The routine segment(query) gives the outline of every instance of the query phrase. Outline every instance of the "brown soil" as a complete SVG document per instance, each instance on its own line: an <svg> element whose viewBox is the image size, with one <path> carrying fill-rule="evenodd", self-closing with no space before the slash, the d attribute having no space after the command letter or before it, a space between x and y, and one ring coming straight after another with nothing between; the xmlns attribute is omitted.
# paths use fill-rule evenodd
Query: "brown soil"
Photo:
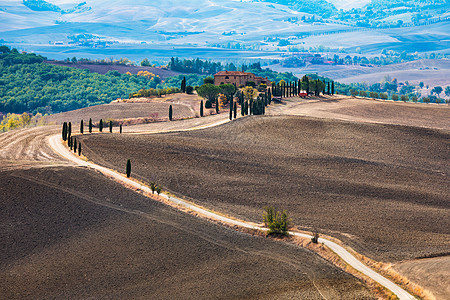
<svg viewBox="0 0 450 300"><path fill-rule="evenodd" d="M5 299L66 299L104 298L204 299L273 299L298 298L307 299L372 299L371 295L360 281L338 269L311 252L288 244L240 233L178 211L133 192L99 174L83 168L56 167L52 168L34 168L26 170L0 171L0 267L0 296Z"/></svg>
<svg viewBox="0 0 450 300"><path fill-rule="evenodd" d="M438 105L434 104L410 103L376 100L365 98L338 95L336 96L315 97L306 99L289 98L284 101L284 105L274 105L268 112L268 114L275 115L297 115L336 119L361 122L392 124L431 128L450 130L450 106L446 104L442 104Z"/></svg>
<svg viewBox="0 0 450 300"><path fill-rule="evenodd" d="M347 122L299 117L274 117L242 118L223 126L192 132L137 136L108 134L82 137L84 153L97 163L123 171L128 157L132 162L134 176L145 181L155 181L171 191L189 197L194 201L223 212L242 218L258 222L264 206L274 205L289 212L295 225L307 230L316 230L337 237L357 250L375 259L394 261L447 252L450 244L450 221L448 176L449 138L448 131L388 125L351 123Z"/></svg>
<svg viewBox="0 0 450 300"><path fill-rule="evenodd" d="M182 74L182 73L165 69L152 67L131 66L121 65L113 65L91 64L85 64L81 63L73 64L69 63L69 64L59 61L45 61L50 64L81 69L86 69L92 72L101 74L105 74L109 71L113 71L115 70L122 74L129 72L136 75L140 71L148 71L153 74L158 75L163 79L168 77L175 76Z"/></svg>
<svg viewBox="0 0 450 300"><path fill-rule="evenodd" d="M425 288L433 293L437 300L443 300L450 299L450 286L449 282L450 274L450 256L443 257L440 257L423 259L403 262L395 265L394 269L411 280L418 283Z"/></svg>
<svg viewBox="0 0 450 300"><path fill-rule="evenodd" d="M191 118L195 117L195 113L189 105L174 104L167 102L154 101L150 103L114 103L94 106L48 116L45 121L51 124L61 124L64 122L71 122L74 124L79 124L81 119L84 119L85 130L87 129L89 118L92 118L93 122L98 123L100 119L107 120L120 120L134 118L147 118L156 121L167 121L168 119L169 106L173 105L173 119L180 119ZM74 130L79 131L78 127Z"/></svg>

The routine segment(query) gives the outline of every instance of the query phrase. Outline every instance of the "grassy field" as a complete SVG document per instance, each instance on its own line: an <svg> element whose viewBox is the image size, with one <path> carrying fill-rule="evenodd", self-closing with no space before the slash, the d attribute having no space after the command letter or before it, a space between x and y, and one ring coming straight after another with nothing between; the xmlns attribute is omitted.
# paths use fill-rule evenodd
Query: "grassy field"
<svg viewBox="0 0 450 300"><path fill-rule="evenodd" d="M0 296L5 299L87 299L103 299L107 298L122 299L140 298L169 299L300 299L374 299L361 282L305 249L234 231L181 212L133 192L107 178L87 169L61 166L50 168L17 169L13 171L0 171L0 225L2 229L0 235Z"/></svg>
<svg viewBox="0 0 450 300"><path fill-rule="evenodd" d="M137 136L101 135L81 137L84 153L95 162L124 172L126 159L130 158L133 165L133 176L146 181L155 181L174 193L186 196L203 205L248 220L261 221L263 206L274 205L289 212L294 224L305 230L317 230L337 237L360 252L378 260L395 261L430 255L437 255L448 252L450 240L450 212L448 208L449 190L448 182L449 132L445 131L390 125L368 124L291 116L248 117L219 127L192 132Z"/></svg>

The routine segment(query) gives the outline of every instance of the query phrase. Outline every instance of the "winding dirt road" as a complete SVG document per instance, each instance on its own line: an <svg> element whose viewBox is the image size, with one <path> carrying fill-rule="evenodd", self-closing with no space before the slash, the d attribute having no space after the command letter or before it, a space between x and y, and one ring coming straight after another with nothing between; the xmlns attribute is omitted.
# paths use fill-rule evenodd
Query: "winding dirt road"
<svg viewBox="0 0 450 300"><path fill-rule="evenodd" d="M373 270L366 266L343 247L329 240L323 238L319 238L319 242L324 244L343 259L347 263L355 269L369 277L391 291L402 300L416 299L402 288ZM143 191L147 193L152 193L149 188L123 175L109 169L81 159L68 150L66 146L61 143L61 139L59 135L53 135L49 140L50 147L63 157L78 165L95 169L108 176L111 177L127 186ZM266 231L268 230L256 224L229 218L204 208L200 207L176 197L162 193L161 196L176 205L194 212L210 219L228 224L250 229L254 229ZM307 238L313 237L306 234L295 232L290 232L291 235ZM227 122L223 120L206 126L207 127L216 126ZM185 129L189 131L194 129Z"/></svg>
<svg viewBox="0 0 450 300"><path fill-rule="evenodd" d="M47 126L13 131L0 134L0 170L10 170L18 168L45 167L59 165L70 165L85 166L99 171L127 185L147 192L151 192L148 188L118 173L108 169L80 159L67 149L61 142L59 126ZM152 133L193 130L220 125L228 121L228 114L222 114L207 118L193 119L167 123L158 123L124 128L124 132L129 134ZM354 268L389 289L401 299L415 299L408 292L363 264L344 248L331 241L321 238L319 240L340 256L345 261ZM212 219L232 225L253 229L266 230L255 224L249 223L234 219L228 218L169 195L162 195L168 200L180 206ZM310 111L304 110L301 105L296 107L307 115L312 114L316 115L320 109L320 117L340 118L343 112L339 112L340 116L335 115L336 111L327 113L321 109L313 107ZM284 109L280 106L274 106L270 114L280 114ZM429 127L448 129L448 123L438 126L434 123ZM291 232L292 235L309 238L309 235ZM358 121L364 121L358 116L351 116L350 119ZM382 122L378 118L373 122ZM443 113L448 114L448 108ZM289 112L297 114L299 112Z"/></svg>

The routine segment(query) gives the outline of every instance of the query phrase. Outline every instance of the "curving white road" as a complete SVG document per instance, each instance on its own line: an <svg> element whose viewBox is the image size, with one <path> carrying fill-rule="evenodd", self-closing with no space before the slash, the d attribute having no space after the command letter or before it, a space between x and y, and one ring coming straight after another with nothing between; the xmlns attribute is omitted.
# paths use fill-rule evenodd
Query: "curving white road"
<svg viewBox="0 0 450 300"><path fill-rule="evenodd" d="M343 247L329 240L323 238L319 238L319 242L324 244L342 258L348 264L358 271L364 274L388 289L393 293L401 300L417 299L399 286L368 267L361 262ZM125 184L151 194L151 189L133 180L128 178L124 175L93 163L82 160L67 148L62 142L60 134L48 137L48 143L55 152L77 165L92 168ZM181 207L186 208L208 218L231 225L236 225L245 228L267 231L268 229L260 226L256 224L233 219L226 217L183 200L176 197L167 195L162 192L161 196L175 204ZM215 126L226 122L229 120L225 120L205 126L177 131L186 131ZM313 236L296 232L288 232L292 235L306 238L310 238Z"/></svg>

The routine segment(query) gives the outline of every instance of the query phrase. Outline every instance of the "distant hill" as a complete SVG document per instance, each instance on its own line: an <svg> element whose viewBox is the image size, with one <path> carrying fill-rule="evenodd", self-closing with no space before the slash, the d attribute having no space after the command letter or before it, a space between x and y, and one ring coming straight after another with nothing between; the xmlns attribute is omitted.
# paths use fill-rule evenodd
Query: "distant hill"
<svg viewBox="0 0 450 300"><path fill-rule="evenodd" d="M58 52L58 58L77 56L119 55L123 57L134 55L138 58L164 55L169 50L181 50L177 53L166 56L198 57L203 53L210 55L210 49L225 49L233 52L246 51L263 52L272 57L272 52L288 52L291 48L308 49L330 44L330 40L341 41L339 36L328 37L329 33L353 32L360 28L363 32L351 35L357 38L349 47L356 49L360 40L363 44L374 42L379 44L400 41L410 30L406 27L431 22L441 22L450 16L450 6L446 0L419 1L405 0L388 1L382 0L367 0L355 2L347 0L263 0L247 1L225 0L175 0L135 1L117 0L113 1L99 0L76 1L66 0L0 0L0 44L6 44L23 50L38 52L55 59L54 52ZM442 32L430 32L423 38L436 42L448 39L448 20ZM376 31L376 39L364 32L367 27ZM206 49L193 53L189 50L182 51L186 49ZM424 46L422 52L435 50ZM231 60L240 53L227 55ZM154 53L159 47L166 47L158 53ZM152 49L144 55L142 49ZM330 50L338 51L343 45ZM251 54L246 57L261 57ZM311 36L318 36L313 39L306 39ZM380 51L377 45L373 51ZM389 30L377 30L384 27ZM399 31L394 28L405 28Z"/></svg>

